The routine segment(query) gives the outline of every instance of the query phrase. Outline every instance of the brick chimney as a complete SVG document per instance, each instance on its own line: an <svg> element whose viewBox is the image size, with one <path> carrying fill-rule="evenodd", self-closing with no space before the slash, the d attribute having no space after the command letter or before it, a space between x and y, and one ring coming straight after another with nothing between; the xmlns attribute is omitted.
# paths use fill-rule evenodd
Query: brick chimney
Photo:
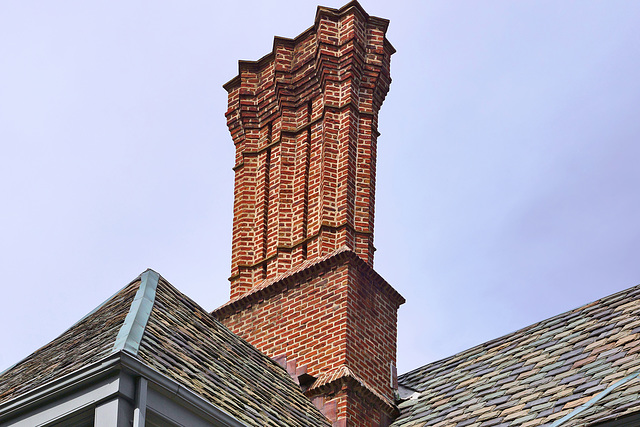
<svg viewBox="0 0 640 427"><path fill-rule="evenodd" d="M230 301L213 312L224 324L264 353L282 363L334 425L375 426L389 424L397 412L394 403L397 309L405 300L373 268L373 235L378 111L388 91L390 57L395 51L384 35L389 21L368 15L356 0L340 9L318 7L314 25L294 39L275 37L273 51L258 61L239 61L239 75L223 86L228 92L227 123L236 148L233 233Z"/></svg>

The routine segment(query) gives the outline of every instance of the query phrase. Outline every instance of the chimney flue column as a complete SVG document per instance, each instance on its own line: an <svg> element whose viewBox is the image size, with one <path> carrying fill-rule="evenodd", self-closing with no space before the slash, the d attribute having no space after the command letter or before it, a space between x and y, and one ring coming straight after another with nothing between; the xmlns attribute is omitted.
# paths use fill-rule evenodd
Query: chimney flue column
<svg viewBox="0 0 640 427"><path fill-rule="evenodd" d="M378 112L388 90L390 57L395 51L385 37L388 21L366 15L359 5L350 4L339 11L319 7L314 26L294 39L275 38L273 52L258 61L240 61L238 76L224 86L230 95L227 122L236 147L235 172L235 190L231 285L231 298L241 296L262 281L300 267L305 261L319 258L345 246L373 267L373 235L375 192L377 124Z"/></svg>

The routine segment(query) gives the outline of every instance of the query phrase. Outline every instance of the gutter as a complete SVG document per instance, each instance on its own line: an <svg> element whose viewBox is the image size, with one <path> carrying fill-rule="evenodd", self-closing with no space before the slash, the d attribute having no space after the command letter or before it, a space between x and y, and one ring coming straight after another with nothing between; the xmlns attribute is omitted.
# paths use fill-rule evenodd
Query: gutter
<svg viewBox="0 0 640 427"><path fill-rule="evenodd" d="M146 389L147 382L163 390L170 396L175 396L180 403L185 403L202 414L214 420L224 427L247 427L249 426L180 384L141 362L125 351L112 354L99 361L81 368L10 400L0 405L0 420L25 412L31 408L41 406L45 402L51 402L73 391L81 391L84 386L117 372L125 370L128 375L135 377L140 377L136 383L136 392L140 392L142 387ZM146 396L140 399L136 399L134 413L140 421L144 421L146 409Z"/></svg>
<svg viewBox="0 0 640 427"><path fill-rule="evenodd" d="M30 406L41 404L44 400L51 400L69 392L74 389L80 389L80 387L90 381L94 381L107 375L118 368L120 358L116 355L111 355L99 361L79 369L36 388L24 394L9 400L0 405L0 419L5 416L26 409Z"/></svg>

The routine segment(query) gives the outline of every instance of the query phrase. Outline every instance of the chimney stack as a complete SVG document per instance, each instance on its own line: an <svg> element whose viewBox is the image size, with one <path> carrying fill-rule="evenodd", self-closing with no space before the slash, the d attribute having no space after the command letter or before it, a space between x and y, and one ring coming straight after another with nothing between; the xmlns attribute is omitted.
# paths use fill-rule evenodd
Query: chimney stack
<svg viewBox="0 0 640 427"><path fill-rule="evenodd" d="M385 36L389 21L368 15L356 0L339 9L318 7L314 25L294 39L275 37L273 51L257 61L239 61L239 75L223 86L228 92L227 123L236 148L233 233L230 301L213 312L230 329L285 366L319 408L337 426L387 425L395 414L394 389L397 308L405 301L373 268L373 243L378 111L388 91L390 58L395 51Z"/></svg>

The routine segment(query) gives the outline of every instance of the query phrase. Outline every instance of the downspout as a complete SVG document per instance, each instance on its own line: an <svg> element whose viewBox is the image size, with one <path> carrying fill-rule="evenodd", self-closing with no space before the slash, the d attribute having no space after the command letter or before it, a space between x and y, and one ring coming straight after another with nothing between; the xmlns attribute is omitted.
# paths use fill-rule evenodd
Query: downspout
<svg viewBox="0 0 640 427"><path fill-rule="evenodd" d="M148 381L143 377L138 377L136 385L134 416L133 421L133 427L145 427L146 412L147 402L147 393Z"/></svg>

